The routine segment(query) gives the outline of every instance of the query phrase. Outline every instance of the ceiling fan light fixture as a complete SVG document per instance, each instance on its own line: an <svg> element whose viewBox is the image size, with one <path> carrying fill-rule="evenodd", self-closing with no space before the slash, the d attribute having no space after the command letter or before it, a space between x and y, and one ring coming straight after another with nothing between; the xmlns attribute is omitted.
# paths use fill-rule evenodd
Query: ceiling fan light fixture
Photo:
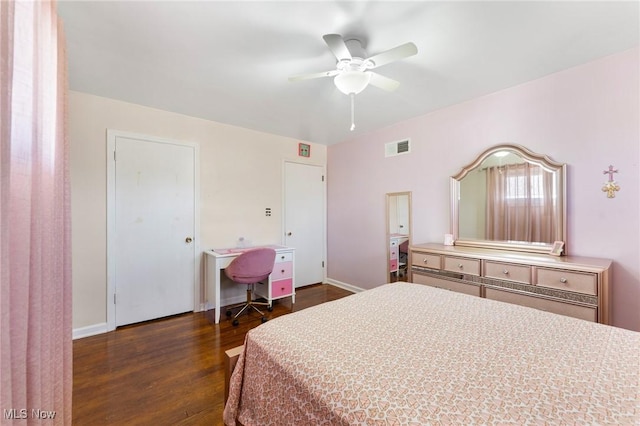
<svg viewBox="0 0 640 426"><path fill-rule="evenodd" d="M356 71L350 70L352 71L343 71L334 78L334 84L341 92L348 95L351 94L358 94L367 87L371 79L371 75L370 72Z"/></svg>

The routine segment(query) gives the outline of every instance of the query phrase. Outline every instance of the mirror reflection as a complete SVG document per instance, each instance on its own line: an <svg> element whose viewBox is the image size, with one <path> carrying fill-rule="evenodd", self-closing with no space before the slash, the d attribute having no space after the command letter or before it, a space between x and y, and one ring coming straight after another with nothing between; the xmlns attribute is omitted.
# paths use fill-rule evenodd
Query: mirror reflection
<svg viewBox="0 0 640 426"><path fill-rule="evenodd" d="M514 145L502 145L486 151L473 163L462 170L460 174L452 178L452 212L456 213L452 218L454 234L458 245L486 246L490 245L527 251L548 251L555 240L564 240L564 165Z"/></svg>
<svg viewBox="0 0 640 426"><path fill-rule="evenodd" d="M386 194L387 201L386 205L387 227L387 243L388 263L387 267L388 275L388 282L404 281L408 281L408 248L410 244L411 226L411 192L399 192Z"/></svg>

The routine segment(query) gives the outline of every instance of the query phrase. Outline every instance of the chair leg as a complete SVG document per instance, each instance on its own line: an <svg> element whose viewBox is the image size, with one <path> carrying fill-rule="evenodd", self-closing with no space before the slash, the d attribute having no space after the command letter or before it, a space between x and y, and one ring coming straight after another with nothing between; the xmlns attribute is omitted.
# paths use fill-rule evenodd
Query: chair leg
<svg viewBox="0 0 640 426"><path fill-rule="evenodd" d="M247 288L247 293L246 302L240 304L235 307L238 307L242 306L242 309L238 312L236 314L233 318L236 319L243 313L248 310L248 309L251 305L251 288L249 285Z"/></svg>
<svg viewBox="0 0 640 426"><path fill-rule="evenodd" d="M233 318L236 319L246 311L252 305L245 304L242 308Z"/></svg>
<svg viewBox="0 0 640 426"><path fill-rule="evenodd" d="M270 307L270 303L266 302L257 302L252 300L253 292L253 284L247 286L247 295L246 302L227 308L227 311L230 312L230 310L235 308L242 307L242 309L233 317L234 323L237 322L237 318L241 315L246 311L249 312L249 308L252 308L264 317L264 313L255 306L257 305ZM263 317L263 322L265 320Z"/></svg>
<svg viewBox="0 0 640 426"><path fill-rule="evenodd" d="M252 308L261 315L264 316L264 313L258 309L255 305L256 304L251 304L250 307Z"/></svg>

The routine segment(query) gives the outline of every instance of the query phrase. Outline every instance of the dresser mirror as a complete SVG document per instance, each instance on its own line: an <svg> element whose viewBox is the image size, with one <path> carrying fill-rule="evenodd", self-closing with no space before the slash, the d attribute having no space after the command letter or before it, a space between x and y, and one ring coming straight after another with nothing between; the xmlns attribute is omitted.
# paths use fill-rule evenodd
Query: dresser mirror
<svg viewBox="0 0 640 426"><path fill-rule="evenodd" d="M387 270L388 282L404 281L408 281L408 248L411 238L411 192L386 193L387 253Z"/></svg>
<svg viewBox="0 0 640 426"><path fill-rule="evenodd" d="M455 245L510 250L539 253L550 253L555 241L566 241L566 165L552 160L547 156L535 153L521 146L505 144L487 149L451 179L451 224Z"/></svg>

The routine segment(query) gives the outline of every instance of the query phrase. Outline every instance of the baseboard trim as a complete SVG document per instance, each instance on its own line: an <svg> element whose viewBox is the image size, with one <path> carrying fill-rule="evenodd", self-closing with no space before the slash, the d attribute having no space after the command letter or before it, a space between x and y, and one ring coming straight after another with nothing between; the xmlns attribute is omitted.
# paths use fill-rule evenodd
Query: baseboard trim
<svg viewBox="0 0 640 426"><path fill-rule="evenodd" d="M221 299L221 309L228 306L239 304L247 301L246 296L247 295L238 295L240 296L228 297L230 298ZM215 308L213 307L213 305L211 309Z"/></svg>
<svg viewBox="0 0 640 426"><path fill-rule="evenodd" d="M367 290L356 286L336 280L327 277L326 282L328 284L330 284L348 291L350 291L354 293L358 293Z"/></svg>
<svg viewBox="0 0 640 426"><path fill-rule="evenodd" d="M72 336L73 340L109 332L107 322L87 326L73 329ZM365 289L343 282L329 278L325 280L326 283L354 293L365 291ZM241 303L247 299L244 295L234 297L228 298L221 300L221 307L223 307ZM207 303L200 306L206 310L210 310L214 308L212 303Z"/></svg>
<svg viewBox="0 0 640 426"><path fill-rule="evenodd" d="M74 329L72 335L73 340L77 339L91 336L108 332L108 327L106 322L103 323L101 323Z"/></svg>

